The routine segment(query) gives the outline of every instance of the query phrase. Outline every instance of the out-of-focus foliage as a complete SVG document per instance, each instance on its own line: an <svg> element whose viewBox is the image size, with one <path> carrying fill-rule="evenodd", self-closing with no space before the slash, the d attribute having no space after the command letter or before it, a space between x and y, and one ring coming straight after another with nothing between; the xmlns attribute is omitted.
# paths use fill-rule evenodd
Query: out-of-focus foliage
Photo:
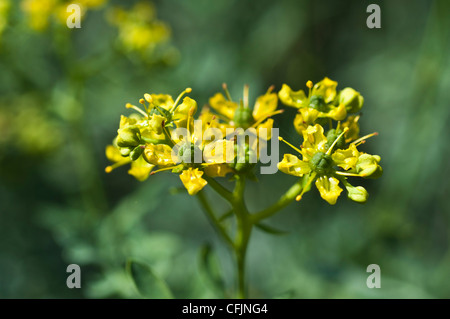
<svg viewBox="0 0 450 319"><path fill-rule="evenodd" d="M381 134L362 147L364 152L382 155L384 174L379 180L363 182L371 197L364 206L346 200L329 207L313 192L299 204L293 203L270 222L290 234L276 237L255 231L249 249L248 269L251 297L326 298L421 298L450 296L450 285L445 284L450 272L449 164L450 148L444 139L449 135L450 38L449 3L445 1L381 1L382 29L367 29L366 24L368 1L238 1L234 0L154 1L149 8L156 10L156 18L152 15L109 20L118 6L131 13L137 1L108 1L85 12L81 29L67 29L52 17L40 33L30 28L31 18L25 15L23 5L34 1L0 1L0 237L0 297L139 297L138 284L130 279L130 271L151 282L159 293L150 297L224 297L221 286L232 287L232 265L199 207L185 192L168 191L180 181L170 174L152 176L144 183L137 182L123 169L112 175L105 174L104 146L114 138L110 127L117 127L124 104L147 92L178 92L189 86L193 88L192 97L204 102L227 81L232 95L238 96L244 83L250 84L251 101L273 83L278 91L284 82L296 88L303 87L307 80L318 81L326 75L339 82L339 88L354 87L364 96L364 113L360 120L367 132L377 131ZM249 182L248 197L251 208L264 207L276 200L292 181L290 175L262 175L258 183ZM280 135L300 144L301 140L290 120L296 110L286 109L290 116L275 118L274 127L280 127ZM82 289L66 288L66 267L74 262L82 268ZM145 47L148 31L138 30L142 23L155 24L162 33L154 36L162 40L159 48ZM381 289L368 289L366 267L373 262L381 267ZM126 28L134 28L137 37L123 40ZM143 50L133 51L123 43L132 43ZM138 266L126 268L128 260L134 260Z"/></svg>

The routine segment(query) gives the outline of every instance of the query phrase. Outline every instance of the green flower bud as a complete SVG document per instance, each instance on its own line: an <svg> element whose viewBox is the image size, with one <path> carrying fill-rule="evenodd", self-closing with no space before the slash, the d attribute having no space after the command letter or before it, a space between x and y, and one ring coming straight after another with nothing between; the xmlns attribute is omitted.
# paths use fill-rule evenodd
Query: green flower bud
<svg viewBox="0 0 450 319"><path fill-rule="evenodd" d="M235 170L240 173L246 173L252 170L256 165L256 163L250 163L250 160L252 157L255 158L255 154L254 150L251 149L248 144L245 144L243 151L239 149L237 145L235 145L235 154L237 155L234 160L234 162L229 164L229 166Z"/></svg>
<svg viewBox="0 0 450 319"><path fill-rule="evenodd" d="M324 97L319 95L314 95L310 97L309 107L317 110L321 112L327 112L327 106L325 102Z"/></svg>
<svg viewBox="0 0 450 319"><path fill-rule="evenodd" d="M341 129L337 130L336 129L332 129L327 132L327 142L326 144L328 149L343 131ZM345 137L341 137L336 143L335 147L334 145L334 150L340 149L344 149L345 147Z"/></svg>
<svg viewBox="0 0 450 319"><path fill-rule="evenodd" d="M132 149L140 144L141 136L139 128L135 125L131 125L124 128L118 130L117 144L119 148L130 148Z"/></svg>
<svg viewBox="0 0 450 319"><path fill-rule="evenodd" d="M328 155L322 152L316 152L309 162L311 169L312 170L316 172L320 175L324 175L329 172L332 168L333 164L333 161L330 155Z"/></svg>
<svg viewBox="0 0 450 319"><path fill-rule="evenodd" d="M252 111L251 109L240 106L235 111L235 113L233 119L235 126L241 128L246 129L251 126L254 122Z"/></svg>
<svg viewBox="0 0 450 319"><path fill-rule="evenodd" d="M382 174L383 171L381 167L378 163L380 162L380 157L377 155L363 154L358 157L358 160L356 164L356 171L360 176L368 178L379 178Z"/></svg>
<svg viewBox="0 0 450 319"><path fill-rule="evenodd" d="M364 102L364 98L360 95L360 93L351 88L345 88L340 92L339 97L339 102L340 104L344 104L348 113L355 113L360 111L362 107Z"/></svg>
<svg viewBox="0 0 450 319"><path fill-rule="evenodd" d="M200 164L202 161L202 152L200 148L194 144L192 143L184 143L179 149L177 154L183 163L196 163L196 159Z"/></svg>
<svg viewBox="0 0 450 319"><path fill-rule="evenodd" d="M142 146L144 145L140 145L136 147L135 147L129 154L132 161L134 161L138 159L144 151L145 147Z"/></svg>
<svg viewBox="0 0 450 319"><path fill-rule="evenodd" d="M369 195L365 188L361 186L353 187L353 186L349 184L345 186L348 192L348 198L356 202L363 203L365 203L367 200Z"/></svg>

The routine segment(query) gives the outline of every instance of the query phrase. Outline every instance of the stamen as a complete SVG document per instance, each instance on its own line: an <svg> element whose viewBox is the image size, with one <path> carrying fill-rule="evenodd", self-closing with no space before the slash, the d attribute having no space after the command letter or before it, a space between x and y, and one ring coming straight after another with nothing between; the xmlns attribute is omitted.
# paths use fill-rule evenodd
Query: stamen
<svg viewBox="0 0 450 319"><path fill-rule="evenodd" d="M212 123L215 119L216 118L214 114L211 119L211 121L207 122L204 130L202 131L205 132L210 128L211 128ZM203 151L204 147L204 143L206 142L203 137L202 140L200 149L201 148Z"/></svg>
<svg viewBox="0 0 450 319"><path fill-rule="evenodd" d="M335 140L327 151L326 154L329 155L331 154L332 150L340 138L349 130L347 126L343 131Z"/></svg>
<svg viewBox="0 0 450 319"><path fill-rule="evenodd" d="M309 80L308 80L306 84L306 85L309 89L308 97L312 96L311 95L313 84L313 82Z"/></svg>
<svg viewBox="0 0 450 319"><path fill-rule="evenodd" d="M168 139L172 144L172 146L175 146L176 144L173 140L166 127L165 126L165 121L163 121L161 125L162 127L163 132L167 140Z"/></svg>
<svg viewBox="0 0 450 319"><path fill-rule="evenodd" d="M175 168L181 166L179 165L173 165L175 166L171 166L159 169L155 171L153 171L149 174L152 175L153 175L159 172L170 170L174 169Z"/></svg>
<svg viewBox="0 0 450 319"><path fill-rule="evenodd" d="M299 153L301 154L302 153L301 150L296 147L282 138L283 137L279 136L278 139L286 144L295 150Z"/></svg>
<svg viewBox="0 0 450 319"><path fill-rule="evenodd" d="M131 163L131 159L124 159L124 160L117 162L112 165L108 166L105 168L105 172L108 173L112 172L113 170L126 164Z"/></svg>
<svg viewBox="0 0 450 319"><path fill-rule="evenodd" d="M248 108L249 106L249 86L250 85L246 84L244 86L243 96L243 100L244 108Z"/></svg>
<svg viewBox="0 0 450 319"><path fill-rule="evenodd" d="M230 94L228 90L228 88L226 83L223 83L222 86L223 89L226 95L226 96L231 103L232 101L232 99Z"/></svg>
<svg viewBox="0 0 450 319"><path fill-rule="evenodd" d="M366 143L366 140L363 140L358 143L354 145L357 147L362 144Z"/></svg>
<svg viewBox="0 0 450 319"><path fill-rule="evenodd" d="M363 174L349 173L348 172L336 171L335 173L338 175L346 176L355 177L363 177L367 175Z"/></svg>
<svg viewBox="0 0 450 319"><path fill-rule="evenodd" d="M284 112L284 109L279 109L281 110L277 110L273 112L269 113L263 117L261 118L250 127L255 127L261 123L268 118L274 115L281 114Z"/></svg>
<svg viewBox="0 0 450 319"><path fill-rule="evenodd" d="M146 117L148 116L147 113L142 110L138 107L129 103L127 103L126 106L126 108L131 108L137 111L142 114Z"/></svg>
<svg viewBox="0 0 450 319"><path fill-rule="evenodd" d="M182 92L181 92L175 101L174 104L170 110L170 113L173 113L176 109L178 106L179 101L180 101L184 94L188 94L192 92L192 88L187 88Z"/></svg>
<svg viewBox="0 0 450 319"><path fill-rule="evenodd" d="M275 85L271 85L268 89L266 93L266 94L270 94L274 89L275 87Z"/></svg>
<svg viewBox="0 0 450 319"><path fill-rule="evenodd" d="M358 139L352 142L351 144L355 144L367 139L373 136L377 136L378 134L378 132L374 132L374 133L369 134Z"/></svg>
<svg viewBox="0 0 450 319"><path fill-rule="evenodd" d="M315 178L317 174L317 173L314 172L310 177L306 185L302 189L301 193L300 194L296 196L295 200L298 201L300 201L301 200L303 195L306 191L306 190L311 184Z"/></svg>

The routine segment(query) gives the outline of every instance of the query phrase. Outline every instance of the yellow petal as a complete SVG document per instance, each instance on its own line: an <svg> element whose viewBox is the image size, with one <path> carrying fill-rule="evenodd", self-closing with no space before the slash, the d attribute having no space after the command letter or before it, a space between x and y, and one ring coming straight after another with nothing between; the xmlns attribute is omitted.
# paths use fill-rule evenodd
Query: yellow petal
<svg viewBox="0 0 450 319"><path fill-rule="evenodd" d="M280 101L286 105L298 108L305 107L307 106L307 95L306 97L304 90L294 91L288 86L289 85L283 84L281 89L278 94Z"/></svg>
<svg viewBox="0 0 450 319"><path fill-rule="evenodd" d="M225 177L227 173L233 172L233 170L226 164L217 164L215 165L211 165L205 166L204 170L205 174L211 177Z"/></svg>
<svg viewBox="0 0 450 319"><path fill-rule="evenodd" d="M218 140L218 141L210 143L206 145L203 151L203 157L207 163L224 163L228 162L229 163L233 161L236 155L234 149L234 141L230 140Z"/></svg>
<svg viewBox="0 0 450 319"><path fill-rule="evenodd" d="M334 162L345 170L347 170L355 168L359 156L359 152L354 144L351 144L348 149L344 150L340 150L342 149L337 150L332 154L332 158Z"/></svg>
<svg viewBox="0 0 450 319"><path fill-rule="evenodd" d="M160 134L163 132L162 123L166 120L165 117L155 113L156 114L151 115L149 121L149 126L156 134Z"/></svg>
<svg viewBox="0 0 450 319"><path fill-rule="evenodd" d="M144 155L147 162L154 165L163 166L175 165L176 164L172 158L172 149L170 146L163 144L158 144L156 145L152 144L148 144L144 151Z"/></svg>
<svg viewBox="0 0 450 319"><path fill-rule="evenodd" d="M117 148L112 145L108 145L106 148L105 152L107 159L111 161L112 162L119 162L123 160L124 160L124 158L121 154L118 148Z"/></svg>
<svg viewBox="0 0 450 319"><path fill-rule="evenodd" d="M186 170L183 170L182 174L180 174L180 178L184 185L190 195L194 195L204 187L207 183L201 176L203 175L203 172L198 170L198 168L194 169L190 168Z"/></svg>
<svg viewBox="0 0 450 319"><path fill-rule="evenodd" d="M312 95L316 95L323 96L325 103L329 103L333 101L335 99L336 95L336 88L338 83L337 82L332 80L327 77L326 76L323 80L315 84L312 91Z"/></svg>
<svg viewBox="0 0 450 319"><path fill-rule="evenodd" d="M302 154L307 157L311 156L317 152L325 152L326 148L327 138L323 135L324 130L322 126L318 124L312 126L308 126L306 130L303 133L303 138L304 138Z"/></svg>
<svg viewBox="0 0 450 319"><path fill-rule="evenodd" d="M266 117L276 110L278 101L278 98L276 93L267 93L257 98L252 114L255 121L257 121Z"/></svg>
<svg viewBox="0 0 450 319"><path fill-rule="evenodd" d="M270 140L272 136L272 131L274 120L272 119L267 119L266 121L260 124L256 127L257 135L259 137L260 137L265 140ZM263 132L264 129L265 131L265 133L261 133Z"/></svg>
<svg viewBox="0 0 450 319"><path fill-rule="evenodd" d="M358 139L360 130L358 122L359 116L349 116L345 122L341 123L342 130L343 129L347 127L349 129L345 134L345 139L346 143L348 143L357 139Z"/></svg>
<svg viewBox="0 0 450 319"><path fill-rule="evenodd" d="M302 176L308 173L312 170L311 169L308 163L301 160L296 156L294 155L288 154L284 154L283 160L277 164L278 168L278 169L284 173L289 174L295 176Z"/></svg>
<svg viewBox="0 0 450 319"><path fill-rule="evenodd" d="M174 103L174 102L171 96L166 94L151 94L152 100L153 100L153 104L159 107L161 107L167 110L170 110Z"/></svg>
<svg viewBox="0 0 450 319"><path fill-rule="evenodd" d="M232 120L234 116L235 110L237 109L238 105L237 103L227 100L221 93L216 93L214 96L209 99L209 105L220 114L223 115L229 119Z"/></svg>
<svg viewBox="0 0 450 319"><path fill-rule="evenodd" d="M339 180L333 177L322 176L316 180L315 184L320 193L321 197L329 203L329 204L334 205L336 202L338 197L343 190L338 184L339 184Z"/></svg>
<svg viewBox="0 0 450 319"><path fill-rule="evenodd" d="M176 109L173 115L173 119L177 121L183 120L187 119L189 113L192 108L196 110L192 113L195 113L197 109L197 102L189 97L185 97L182 102ZM183 126L180 125L180 127L186 127L185 125Z"/></svg>
<svg viewBox="0 0 450 319"><path fill-rule="evenodd" d="M138 180L142 182L143 181L145 181L148 177L150 173L155 166L146 162L142 157L140 157L135 161L131 162L131 167L128 171L129 174L133 176Z"/></svg>
<svg viewBox="0 0 450 319"><path fill-rule="evenodd" d="M347 112L344 104L341 104L337 107L330 108L332 109L326 113L322 113L321 111L320 116L322 117L327 117L332 119L336 121L340 121L345 119L347 115Z"/></svg>

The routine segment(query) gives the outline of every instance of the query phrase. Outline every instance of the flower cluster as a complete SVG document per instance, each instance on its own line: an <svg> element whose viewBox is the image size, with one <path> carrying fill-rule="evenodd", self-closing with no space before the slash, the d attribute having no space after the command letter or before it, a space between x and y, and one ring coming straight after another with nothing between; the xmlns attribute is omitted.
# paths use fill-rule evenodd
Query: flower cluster
<svg viewBox="0 0 450 319"><path fill-rule="evenodd" d="M204 107L195 121L194 116L197 111L197 103L191 97L182 97L192 91L189 87L174 100L168 94L145 94L139 101L143 108L128 103L126 107L139 112L128 117L121 116L118 134L113 143L106 148L106 157L115 164L106 167L106 172L110 172L117 167L127 164L132 164L129 173L141 181L147 179L149 175L162 171L170 171L179 175L182 182L190 195L194 195L206 185L209 178L240 174L251 175L255 163L251 159L253 154L257 154L260 138L256 142L246 141L238 143L240 135L244 134L243 129L253 129L256 136L264 134L264 140L271 139L270 130L274 122L269 117L280 112L276 111L278 96L270 88L266 94L258 98L253 109L248 108L248 87L244 87L244 97L239 104L232 100L225 85L226 99L220 92L211 98L208 105Z"/></svg>
<svg viewBox="0 0 450 319"><path fill-rule="evenodd" d="M303 189L296 199L300 200L305 192L309 191L313 182L319 191L322 198L333 205L343 190L339 185L340 182L346 189L351 200L363 203L368 199L368 192L361 186L354 187L348 182L348 177L379 178L382 173L379 156L367 154L358 150L358 146L364 143L366 139L378 133L373 133L359 138L359 126L358 122L360 115L354 115L362 109L364 99L358 92L351 88L345 88L340 91L336 90L337 82L325 78L313 86L312 82L308 80L309 95L305 94L304 90L294 91L285 84L279 93L279 98L284 104L297 108L298 112L294 121L294 126L303 139L300 149L280 138L289 145L301 155L301 159L295 155L285 154L282 161L278 165L279 170L285 173L303 178ZM328 125L328 131L323 130Z"/></svg>
<svg viewBox="0 0 450 319"><path fill-rule="evenodd" d="M239 175L254 178L253 169L259 159L260 151L272 137L273 115L280 114L283 110L277 110L278 98L285 104L299 109L294 121L295 128L304 139L299 149L279 136L279 140L289 145L300 155L284 154L282 161L277 164L279 171L302 178L302 188L296 199L300 200L314 182L322 198L331 204L335 204L342 191L340 183L347 189L349 199L363 203L368 199L368 192L361 186L352 186L347 177L378 178L382 173L379 156L367 154L357 148L377 132L359 138L359 113L365 99L351 87L337 91L337 82L325 78L314 86L311 80L307 82L308 94L301 90L294 92L285 84L277 95L271 86L264 95L258 97L253 107L249 107L248 86L244 87L243 99L238 102L233 101L226 85L222 86L225 94L218 93L209 99L209 104L204 107L195 121L194 116L197 111L197 101L183 95L192 91L189 87L174 100L170 95L158 94L147 94L139 101L144 110L130 103L126 106L139 112L128 117L122 116L117 136L113 144L107 147L106 155L114 164L106 168L107 173L124 164L131 164L130 174L142 181L158 171L171 171L180 175L180 179L190 194L194 195L207 184L209 178Z"/></svg>
<svg viewBox="0 0 450 319"><path fill-rule="evenodd" d="M66 26L67 19L71 14L71 12L67 12L67 6L75 2L67 0L22 0L21 5L22 9L27 16L30 28L36 31L45 31L48 27L51 21L54 21L56 24ZM77 0L75 3L79 5L82 11L81 13L83 17L87 10L97 9L104 5L108 0Z"/></svg>
<svg viewBox="0 0 450 319"><path fill-rule="evenodd" d="M154 61L162 60L168 62L172 59L176 50L168 44L171 34L170 27L162 21L157 19L156 15L156 11L154 7L151 3L142 1L136 3L130 9L126 9L116 6L108 9L107 13L108 21L118 29L118 39L117 43L120 48L128 53L134 52L138 54L140 58L146 61L152 57Z"/></svg>

